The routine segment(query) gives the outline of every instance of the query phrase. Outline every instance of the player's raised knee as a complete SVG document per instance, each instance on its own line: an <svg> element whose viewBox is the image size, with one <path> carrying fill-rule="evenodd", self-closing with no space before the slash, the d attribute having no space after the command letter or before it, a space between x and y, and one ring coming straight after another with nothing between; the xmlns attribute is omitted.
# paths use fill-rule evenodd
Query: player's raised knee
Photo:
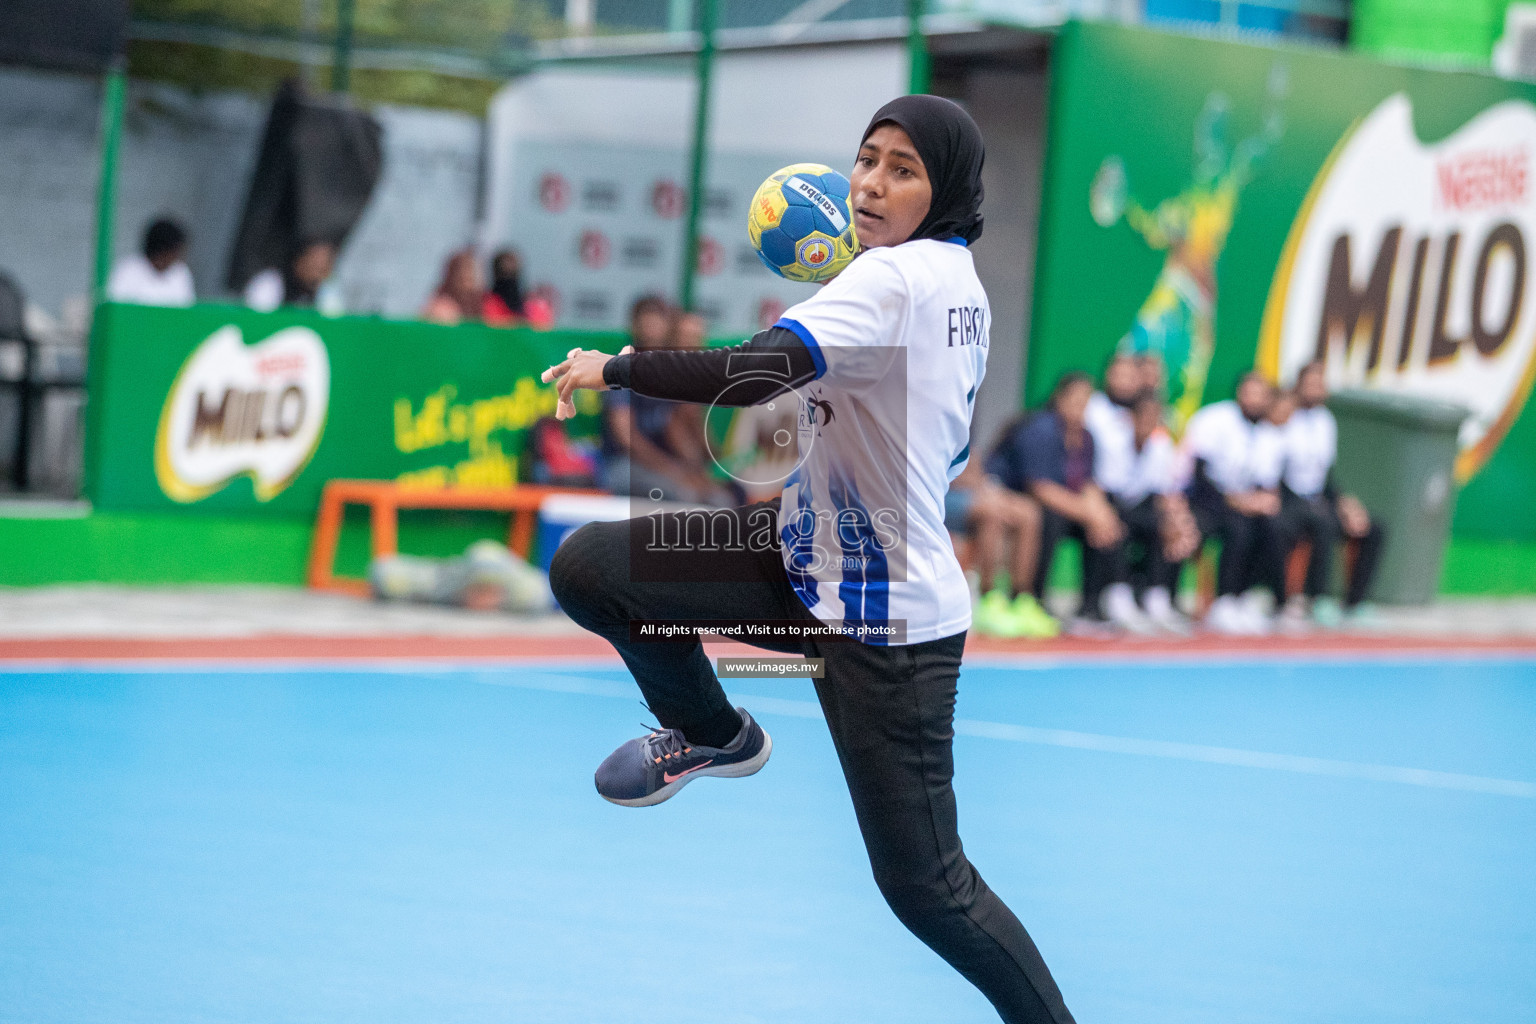
<svg viewBox="0 0 1536 1024"><path fill-rule="evenodd" d="M616 539L622 539L618 528L625 524L605 523L589 523L577 529L562 543L552 559L549 576L551 590L560 606L574 619L581 622L612 590L607 577L614 566L627 567L627 559Z"/></svg>

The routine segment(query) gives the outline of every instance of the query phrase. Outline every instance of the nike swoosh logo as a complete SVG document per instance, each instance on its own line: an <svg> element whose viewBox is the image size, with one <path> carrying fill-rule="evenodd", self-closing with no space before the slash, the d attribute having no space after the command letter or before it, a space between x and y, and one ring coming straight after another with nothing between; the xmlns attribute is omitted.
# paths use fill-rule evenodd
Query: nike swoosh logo
<svg viewBox="0 0 1536 1024"><path fill-rule="evenodd" d="M664 772L664 783L670 784L713 763L714 761L710 760L675 775Z"/></svg>

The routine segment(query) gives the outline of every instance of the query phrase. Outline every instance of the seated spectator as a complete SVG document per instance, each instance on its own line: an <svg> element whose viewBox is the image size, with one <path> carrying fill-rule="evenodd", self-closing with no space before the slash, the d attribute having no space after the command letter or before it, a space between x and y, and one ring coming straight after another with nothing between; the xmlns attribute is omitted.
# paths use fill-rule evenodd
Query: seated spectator
<svg viewBox="0 0 1536 1024"><path fill-rule="evenodd" d="M519 324L527 320L527 300L521 282L521 263L519 255L512 249L502 249L493 256L490 263L491 285L485 296L482 311L484 321L491 325Z"/></svg>
<svg viewBox="0 0 1536 1024"><path fill-rule="evenodd" d="M743 487L746 502L768 501L780 495L787 479L799 464L797 439L799 402L774 400L761 404L736 408L731 418L729 431L724 443L726 466L734 480Z"/></svg>
<svg viewBox="0 0 1536 1024"><path fill-rule="evenodd" d="M683 464L707 473L712 461L705 439L705 406L653 399L643 396L633 396L647 411L653 405L658 408L656 416L665 416L665 424L660 433L663 446ZM695 350L703 348L707 334L707 321L697 313L673 310L665 348L677 350Z"/></svg>
<svg viewBox="0 0 1536 1024"><path fill-rule="evenodd" d="M282 306L312 307L330 316L342 314L340 295L327 284L334 270L337 251L335 244L325 240L311 240L302 244L284 268L269 268L258 273L247 283L244 293L245 304L260 312L270 312Z"/></svg>
<svg viewBox="0 0 1536 1024"><path fill-rule="evenodd" d="M520 256L513 249L501 249L491 259L491 286L485 297L481 315L485 323L496 326L531 326L537 329L550 329L554 323L553 310L546 298L537 292L524 293L521 280L522 266Z"/></svg>
<svg viewBox="0 0 1536 1024"><path fill-rule="evenodd" d="M1133 356L1133 361L1138 373L1138 390L1151 392L1166 403L1167 397L1167 368L1162 356L1157 350L1147 350Z"/></svg>
<svg viewBox="0 0 1536 1024"><path fill-rule="evenodd" d="M421 318L429 322L450 326L466 323L479 322L484 314L487 295L473 250L467 247L451 254L445 263L441 280L421 311ZM510 326L509 319L494 326Z"/></svg>
<svg viewBox="0 0 1536 1024"><path fill-rule="evenodd" d="M1162 398L1154 392L1144 391L1131 403L1131 448L1126 474L1108 494L1127 530L1130 577L1147 617L1155 624L1170 632L1187 633L1187 623L1175 608L1173 599L1183 563L1199 548L1200 534L1180 486L1177 451L1163 423L1167 410Z"/></svg>
<svg viewBox="0 0 1536 1024"><path fill-rule="evenodd" d="M552 329L558 324L560 309L560 293L552 284L544 283L532 287L527 296L530 309L530 324L539 329Z"/></svg>
<svg viewBox="0 0 1536 1024"><path fill-rule="evenodd" d="M1093 478L1100 488L1111 495L1117 493L1125 486L1133 457L1133 431L1130 407L1141 391L1139 370L1135 358L1128 353L1118 352L1111 358L1104 372L1103 391L1093 391L1084 414L1085 426L1093 437L1094 449Z"/></svg>
<svg viewBox="0 0 1536 1024"><path fill-rule="evenodd" d="M705 436L707 406L665 401L636 395L631 399L639 417L647 417L651 406L659 406L665 411L654 414L666 418L659 439L663 447L687 475L687 479L699 482L692 488L693 496L679 499L709 504L732 505L744 502L744 492L738 493L738 487L713 480L714 459ZM703 348L707 339L707 321L698 313L674 310L666 347L677 350L695 350Z"/></svg>
<svg viewBox="0 0 1536 1024"><path fill-rule="evenodd" d="M1275 519L1279 511L1279 495L1267 477L1264 434L1260 427L1276 398L1274 387L1258 372L1250 372L1240 380L1235 399L1204 406L1190 418L1183 441L1186 456L1194 468L1188 490L1190 507L1203 538L1218 537L1222 545L1217 574L1217 596L1205 621L1215 631L1236 634L1260 634L1268 631L1268 619L1259 598L1249 590L1266 584L1282 599L1284 571Z"/></svg>
<svg viewBox="0 0 1536 1024"><path fill-rule="evenodd" d="M1355 556L1347 579L1342 612L1355 612L1367 597L1379 560L1384 531L1355 496L1339 493L1331 475L1337 452L1337 424L1326 406L1327 390L1323 364L1313 361L1298 372L1294 394L1295 411L1282 426L1283 470L1279 478L1280 510L1278 521L1283 557L1288 563L1290 553L1303 537L1310 542L1310 556L1302 595L1288 595L1286 614L1292 622L1309 614L1322 626L1337 625L1341 617L1339 603L1329 595L1334 547L1343 538L1356 542Z"/></svg>
<svg viewBox="0 0 1536 1024"><path fill-rule="evenodd" d="M1177 490L1175 480L1176 461L1173 443L1161 426L1164 410L1159 391L1148 388L1147 381L1154 378L1160 387L1162 360L1155 352L1136 355L1122 351L1113 355L1105 369L1103 390L1094 392L1085 411L1085 424L1094 440L1094 482L1109 497L1128 532L1127 556L1132 556L1132 579L1148 618L1162 629L1184 633L1188 627L1173 605L1172 597L1184 553L1169 563L1165 558L1164 534L1177 524L1192 526L1184 501L1169 495ZM1139 432L1134 410L1139 407L1143 414ZM1187 544L1189 531L1179 531Z"/></svg>
<svg viewBox="0 0 1536 1024"><path fill-rule="evenodd" d="M700 426L695 435L686 418L673 428L674 414L682 404L638 395L626 390L603 391L603 422L604 486L613 493L647 497L657 500L724 505L735 504L735 492L711 478L712 463ZM636 301L631 311L629 341L636 351L670 348L675 337L686 338L688 330L676 335L670 305L660 297L646 296Z"/></svg>
<svg viewBox="0 0 1536 1024"><path fill-rule="evenodd" d="M1030 494L1042 507L1040 554L1031 592L1042 601L1057 543L1066 535L1083 542L1083 594L1080 615L1088 624L1105 621L1139 633L1153 629L1137 605L1129 583L1125 554L1125 529L1106 494L1093 482L1094 442L1083 421L1092 389L1091 378L1080 372L1069 372L1058 381L1048 407L1010 430L987 464L988 471L1013 490Z"/></svg>
<svg viewBox="0 0 1536 1024"><path fill-rule="evenodd" d="M544 485L588 489L597 487L598 458L590 443L571 439L564 423L553 416L543 416L530 427L525 442L522 461L524 482Z"/></svg>
<svg viewBox="0 0 1536 1024"><path fill-rule="evenodd" d="M194 280L185 260L188 240L185 230L177 221L168 218L153 221L146 230L140 252L124 258L113 269L107 285L107 294L111 301L153 306L180 307L192 306L195 301Z"/></svg>
<svg viewBox="0 0 1536 1024"><path fill-rule="evenodd" d="M1276 389L1268 411L1255 427L1253 464L1253 477L1258 486L1267 491L1279 492L1285 467L1285 429L1296 409L1295 393L1282 389Z"/></svg>
<svg viewBox="0 0 1536 1024"><path fill-rule="evenodd" d="M984 473L981 459L971 459L950 485L945 500L945 523L951 532L971 539L971 566L977 574L980 594L972 617L976 631L996 637L1050 639L1060 634L1060 624L1040 603L1031 589L1035 582L1040 543L1041 509L1031 497L1014 491ZM1006 592L997 583L998 572L1006 564L1009 588Z"/></svg>
<svg viewBox="0 0 1536 1024"><path fill-rule="evenodd" d="M669 411L663 435L664 446L692 476L709 482L707 489L698 492L693 500L709 504L737 505L745 503L745 488L736 480L721 482L712 479L716 461L706 438L708 407L696 404L663 401L636 395L632 399L642 407L657 402ZM702 315L692 312L674 311L667 347L678 350L699 349L706 345L708 323Z"/></svg>
<svg viewBox="0 0 1536 1024"><path fill-rule="evenodd" d="M674 310L668 338L668 347L680 350L695 350L703 348L707 342L708 322L703 316L695 312Z"/></svg>

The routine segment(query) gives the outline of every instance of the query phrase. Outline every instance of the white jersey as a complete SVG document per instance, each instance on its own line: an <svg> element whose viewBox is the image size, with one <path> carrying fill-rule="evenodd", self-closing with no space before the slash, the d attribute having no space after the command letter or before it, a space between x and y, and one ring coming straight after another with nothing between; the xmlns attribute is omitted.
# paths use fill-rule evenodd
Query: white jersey
<svg viewBox="0 0 1536 1024"><path fill-rule="evenodd" d="M1177 452L1171 438L1165 430L1158 428L1145 442L1139 450L1135 448L1133 434L1129 466L1122 489L1110 493L1128 505L1136 505L1149 496L1171 494L1181 489Z"/></svg>
<svg viewBox="0 0 1536 1024"><path fill-rule="evenodd" d="M789 309L779 323L802 337L817 364L818 378L800 389L799 466L785 483L778 526L789 580L811 614L871 644L910 644L951 636L970 627L970 594L944 524L944 498L950 482L966 467L973 402L985 371L991 313L969 251L961 242L924 239L867 251L815 296Z"/></svg>
<svg viewBox="0 0 1536 1024"><path fill-rule="evenodd" d="M1254 486L1268 490L1278 490L1287 465L1287 426L1280 426L1266 420L1258 423L1253 430L1253 451L1251 459L1251 481Z"/></svg>
<svg viewBox="0 0 1536 1024"><path fill-rule="evenodd" d="M146 256L134 253L120 261L111 272L107 286L108 297L115 302L168 307L186 307L195 304L194 278L185 262L178 261L162 272L156 269Z"/></svg>
<svg viewBox="0 0 1536 1024"><path fill-rule="evenodd" d="M1094 441L1094 481L1107 493L1121 495L1129 488L1135 460L1134 429L1130 410L1118 405L1102 392L1095 391L1090 397L1084 415L1084 424Z"/></svg>
<svg viewBox="0 0 1536 1024"><path fill-rule="evenodd" d="M1185 429L1183 445L1191 466L1196 460L1204 459L1210 481L1224 494L1240 493L1266 486L1261 480L1267 475L1265 442L1261 440L1258 426L1245 417L1235 400L1227 400L1204 407L1192 416Z"/></svg>
<svg viewBox="0 0 1536 1024"><path fill-rule="evenodd" d="M1297 410L1285 424L1285 462L1283 479L1287 487L1297 495L1310 498L1320 495L1324 490L1337 453L1337 426L1333 414L1325 406Z"/></svg>

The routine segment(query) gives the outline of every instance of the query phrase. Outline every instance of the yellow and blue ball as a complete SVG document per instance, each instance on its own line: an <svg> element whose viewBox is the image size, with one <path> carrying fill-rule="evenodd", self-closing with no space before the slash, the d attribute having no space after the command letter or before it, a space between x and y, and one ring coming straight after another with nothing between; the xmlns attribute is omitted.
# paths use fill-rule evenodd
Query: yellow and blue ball
<svg viewBox="0 0 1536 1024"><path fill-rule="evenodd" d="M790 280L801 282L822 282L838 275L852 260L859 249L849 203L850 180L823 164L801 163L782 168L767 179L753 196L748 222L748 238L762 261L770 270Z"/></svg>

